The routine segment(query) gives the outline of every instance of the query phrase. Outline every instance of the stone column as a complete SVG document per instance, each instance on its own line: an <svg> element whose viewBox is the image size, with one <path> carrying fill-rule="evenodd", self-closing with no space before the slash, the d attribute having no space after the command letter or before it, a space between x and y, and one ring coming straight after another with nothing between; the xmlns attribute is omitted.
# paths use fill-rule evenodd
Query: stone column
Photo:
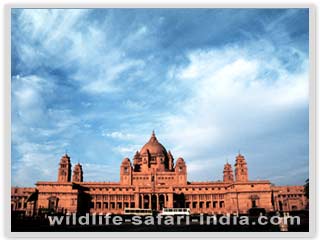
<svg viewBox="0 0 320 240"><path fill-rule="evenodd" d="M97 206L97 195L94 195L94 209L93 207L94 212L96 212Z"/></svg>
<svg viewBox="0 0 320 240"><path fill-rule="evenodd" d="M105 208L104 204L105 200L105 196L103 195L101 195L101 199L102 197L101 202L101 212L104 212Z"/></svg>
<svg viewBox="0 0 320 240"><path fill-rule="evenodd" d="M159 211L160 210L159 201L159 196L160 195L156 194L156 202L157 206L156 210Z"/></svg>
<svg viewBox="0 0 320 240"><path fill-rule="evenodd" d="M25 198L23 196L21 199L21 209L24 209Z"/></svg>
<svg viewBox="0 0 320 240"><path fill-rule="evenodd" d="M168 198L167 207L169 208L173 208L173 193L168 193L167 196L168 194Z"/></svg>
<svg viewBox="0 0 320 240"><path fill-rule="evenodd" d="M124 196L126 195L122 194L122 210L124 210Z"/></svg>
<svg viewBox="0 0 320 240"><path fill-rule="evenodd" d="M139 196L140 198L139 193L135 193L134 197L135 195L134 199L135 197L135 208L139 208Z"/></svg>
<svg viewBox="0 0 320 240"><path fill-rule="evenodd" d="M198 194L197 197L197 211L200 212L201 211L200 206L200 194Z"/></svg>
<svg viewBox="0 0 320 240"><path fill-rule="evenodd" d="M152 194L148 194L149 198L149 209L153 208L152 207Z"/></svg>
<svg viewBox="0 0 320 240"><path fill-rule="evenodd" d="M141 200L141 209L144 209L144 194L140 194Z"/></svg>

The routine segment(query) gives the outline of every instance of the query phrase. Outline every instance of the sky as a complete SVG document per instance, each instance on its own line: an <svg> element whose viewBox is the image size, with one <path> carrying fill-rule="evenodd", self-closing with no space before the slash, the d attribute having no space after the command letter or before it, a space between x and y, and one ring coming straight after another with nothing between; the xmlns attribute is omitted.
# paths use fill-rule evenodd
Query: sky
<svg viewBox="0 0 320 240"><path fill-rule="evenodd" d="M309 38L308 9L13 9L11 17L11 91L12 151L11 156L12 186L33 186L38 181L56 181L59 160L67 151L73 165L79 162L83 167L85 181L118 181L121 161L125 157L132 158L150 138L151 133L154 129L158 139L173 154L174 158L183 157L187 164L189 181L213 181L222 180L224 163L234 164L236 155L240 152L245 156L248 166L250 180L264 179L278 185L302 185L308 177L309 158L308 149L309 110L308 105Z"/></svg>

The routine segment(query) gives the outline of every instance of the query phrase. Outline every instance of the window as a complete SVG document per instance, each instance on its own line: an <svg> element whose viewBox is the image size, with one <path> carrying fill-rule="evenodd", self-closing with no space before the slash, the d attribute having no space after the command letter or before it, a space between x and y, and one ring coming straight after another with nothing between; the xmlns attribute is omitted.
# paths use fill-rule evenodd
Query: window
<svg viewBox="0 0 320 240"><path fill-rule="evenodd" d="M252 200L252 208L253 208L257 207L256 202L256 200Z"/></svg>
<svg viewBox="0 0 320 240"><path fill-rule="evenodd" d="M50 197L48 200L48 208L53 210L54 209L56 208L58 199L54 197Z"/></svg>
<svg viewBox="0 0 320 240"><path fill-rule="evenodd" d="M217 208L217 201L213 201L213 208Z"/></svg>

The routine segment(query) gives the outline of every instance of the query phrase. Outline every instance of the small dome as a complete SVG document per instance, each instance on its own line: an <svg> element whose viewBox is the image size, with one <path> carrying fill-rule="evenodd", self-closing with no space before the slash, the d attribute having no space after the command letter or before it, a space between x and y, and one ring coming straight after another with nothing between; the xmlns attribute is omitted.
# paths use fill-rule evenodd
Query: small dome
<svg viewBox="0 0 320 240"><path fill-rule="evenodd" d="M122 162L123 163L128 163L129 162L130 164L130 159L128 158L124 158Z"/></svg>
<svg viewBox="0 0 320 240"><path fill-rule="evenodd" d="M232 169L231 163L230 165L228 162L224 165L224 168L225 170Z"/></svg>
<svg viewBox="0 0 320 240"><path fill-rule="evenodd" d="M179 157L176 162L177 163L184 163L185 162L183 158L181 157Z"/></svg>
<svg viewBox="0 0 320 240"><path fill-rule="evenodd" d="M70 157L66 152L65 155L62 156L63 159L70 159Z"/></svg>
<svg viewBox="0 0 320 240"><path fill-rule="evenodd" d="M163 145L159 143L155 135L154 131L153 130L151 137L147 143L141 148L140 153L141 155L147 153L148 150L150 154L166 154L167 152Z"/></svg>

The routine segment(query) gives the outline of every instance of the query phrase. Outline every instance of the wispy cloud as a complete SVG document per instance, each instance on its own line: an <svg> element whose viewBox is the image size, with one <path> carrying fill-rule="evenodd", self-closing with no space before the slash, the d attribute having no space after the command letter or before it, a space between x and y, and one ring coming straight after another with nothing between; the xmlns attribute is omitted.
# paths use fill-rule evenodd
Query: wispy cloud
<svg viewBox="0 0 320 240"><path fill-rule="evenodd" d="M251 54L253 50L249 44L248 49L229 47L204 51L196 51L189 54L190 63L178 69L175 77L189 87L190 96L187 100L180 103L181 112L164 119L167 140L173 145L176 143L174 150L193 162L200 164L207 162L204 166L214 166L216 161L220 162L219 168L212 170L217 177L222 174L223 162L221 156L235 155L238 149L243 149L251 164L250 153L252 146L281 144L279 145L293 145L297 140L288 138L286 142L275 142L274 138L290 134L296 131L297 124L291 118L294 113L298 114L302 108L307 108L308 102L308 71L307 56L304 57L305 61L301 63L301 71L297 73L292 73L286 69L284 65L279 62L278 57L271 49L267 49L257 57ZM272 148L273 159L268 159L268 164L276 164L280 155ZM191 177L199 178L204 172L192 172L199 166L191 164ZM304 149L307 141L307 135L302 135L300 139L300 149ZM265 157L262 156L251 160L256 164L265 164ZM275 73L276 77L270 77L266 74L260 74L267 70ZM289 170L292 166L288 165L274 172L281 172L285 169ZM295 161L288 155L286 162ZM292 126L288 128L283 127L284 122ZM268 135L273 135L273 139L267 139ZM212 159L208 163L207 158L211 155ZM257 173L250 174L253 178ZM300 159L307 164L306 159Z"/></svg>
<svg viewBox="0 0 320 240"><path fill-rule="evenodd" d="M80 9L15 9L12 13L12 173L14 185L31 185L38 180L55 180L60 156L67 150L74 162L80 161L84 166L85 180L118 180L120 160L126 156L132 157L149 138L151 131L155 129L159 139L176 157L181 156L187 161L189 180L216 180L222 177L222 167L228 157L230 163L239 149L248 158L250 178L269 178L280 184L296 183L307 176L307 171L296 172L299 178L291 175L287 178L271 178L270 173L280 177L283 171L292 173L297 163L308 166L308 12L304 9Z"/></svg>

